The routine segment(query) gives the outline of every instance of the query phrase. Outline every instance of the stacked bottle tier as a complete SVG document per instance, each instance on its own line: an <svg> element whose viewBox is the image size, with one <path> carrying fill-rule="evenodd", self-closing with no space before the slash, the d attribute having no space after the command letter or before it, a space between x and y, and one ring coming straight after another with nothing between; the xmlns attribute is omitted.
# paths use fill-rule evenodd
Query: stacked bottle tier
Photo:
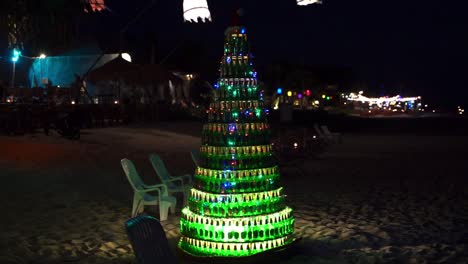
<svg viewBox="0 0 468 264"><path fill-rule="evenodd" d="M241 33L233 33L235 34L228 35L225 42L224 55L221 61L220 66L220 73L221 77L229 78L230 77L251 77L254 75L253 70L253 65L249 53L249 49L246 35Z"/></svg>
<svg viewBox="0 0 468 264"><path fill-rule="evenodd" d="M210 104L210 107L207 111L208 117L208 121L211 123L253 123L266 122L269 111L264 109L264 105L263 101L255 100L248 101L221 101L215 102Z"/></svg>
<svg viewBox="0 0 468 264"><path fill-rule="evenodd" d="M196 175L203 177L207 177L212 178L218 180L242 180L247 178L256 177L264 177L270 175L279 175L279 169L277 165L272 167L264 168L257 168L249 170L241 170L237 171L227 170L216 170L199 167L197 167L196 171Z"/></svg>
<svg viewBox="0 0 468 264"><path fill-rule="evenodd" d="M193 254L208 256L237 257L244 257L249 256L269 250L290 244L295 240L294 235L286 235L288 236L280 237L275 239L256 242L247 242L231 243L213 242L203 239L196 239L184 236L182 236L179 243L179 247Z"/></svg>
<svg viewBox="0 0 468 264"><path fill-rule="evenodd" d="M266 168L259 168L247 170L228 171L224 170L215 170L198 167L195 173L194 187L202 191L213 193L229 194L234 193L238 193L261 192L274 190L279 188L280 175L278 166Z"/></svg>
<svg viewBox="0 0 468 264"><path fill-rule="evenodd" d="M282 192L282 187L275 190L265 192L261 192L238 194L218 194L210 193L194 189L191 190L192 194L188 200L188 206L191 211L197 214L214 217L238 217L268 214L280 211L285 208L285 198Z"/></svg>
<svg viewBox="0 0 468 264"><path fill-rule="evenodd" d="M221 101L232 100L256 100L260 99L259 88L256 78L223 78L218 81L219 88L217 91L217 99Z"/></svg>
<svg viewBox="0 0 468 264"><path fill-rule="evenodd" d="M213 193L229 194L240 193L261 192L276 189L280 187L280 174L273 174L271 175L260 176L254 177L246 177L242 179L231 180L221 179L212 178L199 175L195 175L194 182L194 187L200 190Z"/></svg>
<svg viewBox="0 0 468 264"><path fill-rule="evenodd" d="M211 123L203 126L202 135L202 145L221 146L242 146L265 145L270 143L271 136L271 132L267 123L260 123Z"/></svg>
<svg viewBox="0 0 468 264"><path fill-rule="evenodd" d="M250 169L271 167L276 165L276 160L273 155L271 145L263 145L239 147L219 147L206 145L200 147L200 167L218 170L246 170Z"/></svg>
<svg viewBox="0 0 468 264"><path fill-rule="evenodd" d="M220 65L220 76L226 78L250 78L255 75L253 67L249 60L248 56L239 56L233 55L231 56L227 55L222 59L226 60Z"/></svg>
<svg viewBox="0 0 468 264"><path fill-rule="evenodd" d="M181 227L181 233L185 236L197 239L202 239L215 242L233 243L265 241L287 236L293 232L294 219L290 208L287 207L273 214L236 218L217 218L199 215L186 208L182 210Z"/></svg>

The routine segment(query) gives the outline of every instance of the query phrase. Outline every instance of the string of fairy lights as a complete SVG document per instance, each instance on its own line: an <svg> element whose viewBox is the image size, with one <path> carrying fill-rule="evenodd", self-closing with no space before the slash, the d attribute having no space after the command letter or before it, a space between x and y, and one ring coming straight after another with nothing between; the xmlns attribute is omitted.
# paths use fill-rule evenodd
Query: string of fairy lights
<svg viewBox="0 0 468 264"><path fill-rule="evenodd" d="M236 26L228 28L225 41L224 54L220 62L220 77L217 84L215 100L207 111L208 123L203 126L199 166L195 171L194 184L189 196L187 207L182 210L180 248L189 254L197 256L236 257L244 257L287 245L294 241L294 218L291 210L286 204L284 191L280 184L280 173L275 159L272 153L271 132L266 118L269 112L264 107L263 96L260 91L256 73L249 50L246 31L243 27Z"/></svg>

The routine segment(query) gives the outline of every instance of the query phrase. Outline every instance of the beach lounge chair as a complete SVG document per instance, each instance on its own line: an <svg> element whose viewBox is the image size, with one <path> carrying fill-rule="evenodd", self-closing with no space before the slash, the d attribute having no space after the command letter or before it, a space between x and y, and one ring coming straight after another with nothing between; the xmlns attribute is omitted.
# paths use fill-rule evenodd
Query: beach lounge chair
<svg viewBox="0 0 468 264"><path fill-rule="evenodd" d="M132 208L132 212L131 216L133 217L137 215L144 210L144 205L159 205L160 219L162 221L168 220L167 219L169 207L171 209L171 213L174 214L176 206L176 198L168 195L168 191L167 187L163 184L153 185L148 185L144 184L139 175L132 161L127 159L122 159L121 162L122 167L127 177L127 178L134 190L134 195ZM156 193L159 195L155 196L148 193Z"/></svg>
<svg viewBox="0 0 468 264"><path fill-rule="evenodd" d="M184 204L186 204L187 194L191 187L192 181L192 177L188 174L180 176L173 176L170 174L161 158L155 154L150 154L149 159L153 168L163 184L167 186L169 195L171 195L174 193L182 193L183 197ZM186 183L184 183L184 179L187 179Z"/></svg>
<svg viewBox="0 0 468 264"><path fill-rule="evenodd" d="M334 133L330 131L326 125L322 125L321 128L324 134L328 137L333 139L333 141L338 142L336 143L342 142L342 137L340 133Z"/></svg>
<svg viewBox="0 0 468 264"><path fill-rule="evenodd" d="M173 264L178 263L177 259L170 249L168 241L163 228L158 220L151 216L146 215L142 215L129 219L125 223L126 232L133 249L138 264L149 264L162 263Z"/></svg>
<svg viewBox="0 0 468 264"><path fill-rule="evenodd" d="M319 139L328 144L332 144L334 142L333 138L327 135L325 135L319 127L318 124L315 123L313 126L314 130L317 135Z"/></svg>
<svg viewBox="0 0 468 264"><path fill-rule="evenodd" d="M200 151L198 150L192 150L191 152L191 156L194 163L197 168L199 166L200 158Z"/></svg>

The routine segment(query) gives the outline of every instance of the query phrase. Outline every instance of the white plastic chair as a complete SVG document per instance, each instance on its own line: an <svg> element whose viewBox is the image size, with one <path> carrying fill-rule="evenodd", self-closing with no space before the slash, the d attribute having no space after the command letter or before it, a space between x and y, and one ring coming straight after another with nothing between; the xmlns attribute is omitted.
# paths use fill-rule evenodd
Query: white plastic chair
<svg viewBox="0 0 468 264"><path fill-rule="evenodd" d="M172 214L175 214L176 202L176 198L168 195L168 188L164 184L152 185L146 185L141 179L132 161L127 159L121 159L121 165L127 177L127 178L134 190L134 195L132 209L132 213L131 217L134 217L144 210L144 205L159 205L160 218L161 222L167 220L168 214L168 210L170 209ZM156 192L159 194L156 196L149 194L151 192Z"/></svg>
<svg viewBox="0 0 468 264"><path fill-rule="evenodd" d="M196 167L201 166L199 165L200 159L200 154L199 150L192 150L191 152L191 156L194 163Z"/></svg>
<svg viewBox="0 0 468 264"><path fill-rule="evenodd" d="M313 127L316 134L318 135L319 139L323 140L325 143L329 144L333 143L333 138L332 138L329 136L324 134L317 124L314 124Z"/></svg>
<svg viewBox="0 0 468 264"><path fill-rule="evenodd" d="M167 186L169 194L178 193L183 193L184 205L186 204L187 194L190 189L191 189L192 179L191 175L187 174L180 176L173 176L170 174L161 158L155 154L150 154L149 159L153 168L163 184ZM187 184L184 183L184 179L187 179Z"/></svg>
<svg viewBox="0 0 468 264"><path fill-rule="evenodd" d="M340 142L342 141L342 137L340 133L334 133L330 131L326 125L322 125L321 127L324 134L332 139L336 142Z"/></svg>

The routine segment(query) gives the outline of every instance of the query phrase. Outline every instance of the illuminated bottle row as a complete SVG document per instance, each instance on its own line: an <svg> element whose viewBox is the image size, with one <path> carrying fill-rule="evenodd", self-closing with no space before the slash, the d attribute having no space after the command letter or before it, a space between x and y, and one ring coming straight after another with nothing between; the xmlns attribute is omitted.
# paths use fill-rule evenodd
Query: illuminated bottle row
<svg viewBox="0 0 468 264"><path fill-rule="evenodd" d="M261 122L265 122L270 111L259 108L232 108L230 109L219 110L213 109L209 109L207 112L209 122L221 122L228 123L237 122L244 123Z"/></svg>
<svg viewBox="0 0 468 264"><path fill-rule="evenodd" d="M231 154L242 156L244 155L249 156L254 156L258 155L262 156L270 154L272 151L272 145L258 145L256 146L225 147L221 146L201 146L200 149L201 153L205 155L233 155Z"/></svg>
<svg viewBox="0 0 468 264"><path fill-rule="evenodd" d="M272 153L272 149L271 145L264 145L240 147L225 147L209 146L210 145L200 147L200 166L213 169L228 170L241 170L265 167L271 167L276 164L276 160Z"/></svg>
<svg viewBox="0 0 468 264"><path fill-rule="evenodd" d="M224 55L220 64L220 74L221 78L232 77L253 77L253 67L249 57L248 49L248 45L246 35L242 34L235 34L226 39L224 50Z"/></svg>
<svg viewBox="0 0 468 264"><path fill-rule="evenodd" d="M260 201L251 201L235 203L229 202L219 202L213 203L203 202L190 197L188 200L188 206L190 210L196 213L207 216L216 217L234 217L253 216L267 214L276 212L285 208L285 198L281 196Z"/></svg>
<svg viewBox="0 0 468 264"><path fill-rule="evenodd" d="M233 170L216 170L199 167L197 167L196 172L196 176L208 177L215 179L226 180L224 179L231 180L246 179L254 177L260 179L264 177L270 177L275 175L279 175L279 170L278 166L274 166L267 168L258 168L247 170L231 171Z"/></svg>
<svg viewBox="0 0 468 264"><path fill-rule="evenodd" d="M227 55L235 55L239 54L240 55L244 55L248 54L248 48L247 35L245 34L239 33L235 33L230 36L227 37L225 42L224 49L224 54Z"/></svg>
<svg viewBox="0 0 468 264"><path fill-rule="evenodd" d="M223 146L239 146L262 145L270 144L271 132L265 124L266 123L253 123L237 124L214 123L205 125L202 131L202 145Z"/></svg>
<svg viewBox="0 0 468 264"><path fill-rule="evenodd" d="M269 125L266 123L233 123L229 124L221 123L211 123L203 125L203 132L219 132L217 133L226 132L230 132L251 133L261 131L268 129L269 129Z"/></svg>
<svg viewBox="0 0 468 264"><path fill-rule="evenodd" d="M241 101L225 100L221 100L223 101L218 101L210 104L210 108L207 110L224 110L231 111L235 109L257 109L263 109L264 105L263 101L257 100L245 100Z"/></svg>
<svg viewBox="0 0 468 264"><path fill-rule="evenodd" d="M217 91L217 96L218 96L220 100L251 100L256 99L260 96L259 95L258 87L233 86L229 86L225 87L221 86Z"/></svg>
<svg viewBox="0 0 468 264"><path fill-rule="evenodd" d="M202 154L200 156L200 166L207 167L215 169L234 170L239 170L252 169L260 167L269 167L274 165L277 163L276 158L270 153L261 156L259 155L255 156L241 155L228 156L224 155L214 155L210 156Z"/></svg>
<svg viewBox="0 0 468 264"><path fill-rule="evenodd" d="M197 189L208 192L225 194L255 192L267 191L279 188L280 186L279 178L279 174L275 174L262 177L251 177L242 179L232 180L219 179L208 177L203 177L195 174L194 185Z"/></svg>
<svg viewBox="0 0 468 264"><path fill-rule="evenodd" d="M217 194L204 192L194 188L191 189L191 193L190 197L197 201L209 203L238 203L254 201L266 200L279 197L283 197L282 190L283 192L283 188L279 188L275 190L265 192L261 192L242 194L229 194L231 195Z"/></svg>
<svg viewBox="0 0 468 264"><path fill-rule="evenodd" d="M216 254L222 256L245 256L269 248L278 247L290 242L290 236L293 232L294 221L291 208L285 208L272 214L247 217L231 218L216 218L199 215L186 208L182 210L181 227L181 232L190 235L181 239L181 243L183 247L205 254Z"/></svg>
<svg viewBox="0 0 468 264"><path fill-rule="evenodd" d="M200 239L196 239L184 236L183 236L179 242L179 246L185 250L190 252L193 254L209 256L234 257L242 257L249 256L272 249L280 247L293 241L293 237L287 236L271 240L268 240L261 242L233 243L217 242L213 242Z"/></svg>
<svg viewBox="0 0 468 264"><path fill-rule="evenodd" d="M252 77L254 76L254 72L253 68L248 64L250 63L244 63L243 60L233 60L232 57L228 56L226 58L226 62L221 65L220 70L220 75L227 78L234 77L243 77L247 78ZM245 56L241 56L239 57L243 57Z"/></svg>
<svg viewBox="0 0 468 264"><path fill-rule="evenodd" d="M258 80L255 78L220 78L218 82L218 84L220 87L231 86L243 86L253 88L258 86Z"/></svg>
<svg viewBox="0 0 468 264"><path fill-rule="evenodd" d="M261 224L245 226L241 225L237 226L234 228L226 228L204 224L193 223L182 218L181 221L181 230L192 237L198 239L204 238L216 242L233 242L237 243L242 242L253 242L262 241L270 239L277 239L275 238L286 236L292 233L294 219L290 217L289 218L283 219L279 221L266 224Z"/></svg>
<svg viewBox="0 0 468 264"><path fill-rule="evenodd" d="M182 209L182 217L187 220L193 223L215 226L215 228L231 228L241 226L253 226L269 224L273 224L282 220L290 218L292 215L292 208L287 207L272 214L267 215L249 216L240 217L234 218L216 218L207 216L203 216L195 213L186 208Z"/></svg>

